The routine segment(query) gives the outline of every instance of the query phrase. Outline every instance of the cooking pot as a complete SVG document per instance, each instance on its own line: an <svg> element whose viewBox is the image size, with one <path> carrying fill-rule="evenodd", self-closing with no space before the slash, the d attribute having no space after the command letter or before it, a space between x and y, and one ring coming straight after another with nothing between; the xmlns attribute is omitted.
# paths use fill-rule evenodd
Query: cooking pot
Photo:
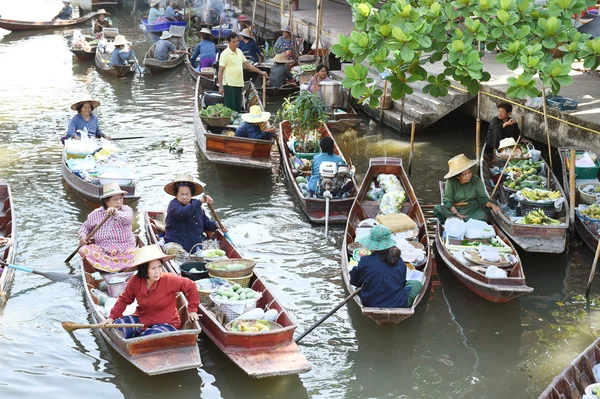
<svg viewBox="0 0 600 399"><path fill-rule="evenodd" d="M340 82L332 80L327 80L319 83L320 89L320 95L326 107L338 108L343 106L343 98L342 85Z"/></svg>
<svg viewBox="0 0 600 399"><path fill-rule="evenodd" d="M225 103L224 102L224 96L222 95L217 91L206 91L203 96L203 100L205 108L212 105L221 104Z"/></svg>

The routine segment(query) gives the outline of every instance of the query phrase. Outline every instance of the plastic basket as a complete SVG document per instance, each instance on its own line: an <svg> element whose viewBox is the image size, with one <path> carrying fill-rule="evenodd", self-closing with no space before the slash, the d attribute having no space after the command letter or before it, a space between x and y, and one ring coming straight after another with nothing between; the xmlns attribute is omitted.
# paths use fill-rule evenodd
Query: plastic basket
<svg viewBox="0 0 600 399"><path fill-rule="evenodd" d="M523 201L519 201L521 209L522 216L525 216L531 212L538 209L542 210L543 213L550 218L554 218L555 214L556 214L556 210L554 206L554 202L546 204L535 203Z"/></svg>
<svg viewBox="0 0 600 399"><path fill-rule="evenodd" d="M239 277L234 278L228 277L221 277L233 285L234 284L238 284L243 288L248 288L253 273L248 274L250 275ZM209 273L209 277L218 277L220 276L213 275L210 271Z"/></svg>
<svg viewBox="0 0 600 399"><path fill-rule="evenodd" d="M115 298L119 296L125 289L131 277L137 273L135 272L124 272L122 273L112 273L104 275L104 279L107 284L107 292L111 297ZM120 283L111 283L113 280L124 277L125 277L125 281Z"/></svg>
<svg viewBox="0 0 600 399"><path fill-rule="evenodd" d="M221 278L209 278L201 280L196 283L200 299L200 303L207 308L211 308L214 304L212 300L210 299L210 295L220 287L229 287L232 285L225 280Z"/></svg>
<svg viewBox="0 0 600 399"><path fill-rule="evenodd" d="M244 301L240 301L220 300L215 298L214 294L210 294L210 299L226 316L226 322L232 321L239 316L247 312L256 308L258 300L262 297L262 293L258 292L258 294L254 298L248 299Z"/></svg>
<svg viewBox="0 0 600 399"><path fill-rule="evenodd" d="M573 100L565 97L557 96L559 97L547 98L546 101L547 105L553 108L561 110L575 110L578 105L578 101Z"/></svg>
<svg viewBox="0 0 600 399"><path fill-rule="evenodd" d="M209 272L212 275L223 278L235 278L244 277L252 274L252 270L256 265L256 261L248 259L237 259L227 259L211 262L206 265L206 268ZM234 264L232 263L241 264L247 266L243 269L234 271L230 271L218 269L214 268L223 265Z"/></svg>

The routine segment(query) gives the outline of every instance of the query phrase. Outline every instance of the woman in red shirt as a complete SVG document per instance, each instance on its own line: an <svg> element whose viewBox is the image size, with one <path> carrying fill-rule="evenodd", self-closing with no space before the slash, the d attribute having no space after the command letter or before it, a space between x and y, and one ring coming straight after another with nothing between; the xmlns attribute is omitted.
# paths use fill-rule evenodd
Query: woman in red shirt
<svg viewBox="0 0 600 399"><path fill-rule="evenodd" d="M144 328L126 328L120 329L126 339L135 337L172 331L177 331L182 325L176 304L176 297L179 292L183 292L188 300L188 313L190 321L198 321L197 309L200 302L196 286L193 281L171 273L163 273L161 260L169 260L174 256L165 255L158 245L150 245L135 249L133 267L138 267L138 273L130 279L125 290L119 297L111 312L110 317L99 324L103 325L109 323L142 323ZM135 313L130 316L121 317L127 305L131 304L137 299L138 306Z"/></svg>

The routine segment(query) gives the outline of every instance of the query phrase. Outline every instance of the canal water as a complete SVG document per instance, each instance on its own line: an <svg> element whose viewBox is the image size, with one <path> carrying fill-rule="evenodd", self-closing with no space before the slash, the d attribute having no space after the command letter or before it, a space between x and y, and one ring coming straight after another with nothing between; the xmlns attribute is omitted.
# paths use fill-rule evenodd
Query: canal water
<svg viewBox="0 0 600 399"><path fill-rule="evenodd" d="M342 309L302 341L301 349L312 365L312 371L298 376L252 380L245 375L204 335L199 341L203 368L164 376L148 377L119 357L95 331L81 330L70 335L61 328L60 321L90 322L79 284L50 282L35 274L17 274L6 304L0 311L0 398L124 397L129 398L353 398L536 398L553 377L596 337L600 318L593 302L588 314L582 298L593 254L576 239L562 255L522 254L528 284L535 292L505 305L490 304L461 287L441 262L429 293L413 317L396 326L379 326L361 315L354 303ZM0 39L0 176L11 183L17 213L18 245L17 262L40 270L80 274L77 257L69 267L63 261L77 245L76 232L94 206L86 203L62 182L60 168L61 146L59 140L73 114L69 104L88 93L103 103L96 111L105 132L112 136L143 136L147 139L119 142L137 166L141 199L136 206L135 230L143 235L143 210L165 209L170 198L162 189L177 173L191 172L205 182L216 208L241 253L260 262L257 269L303 331L344 298L339 262L343 229L335 226L326 238L323 227L311 225L296 204L284 176L278 168L264 173L210 164L196 148L192 126L194 84L183 67L162 75L115 79L98 74L92 62L75 62L67 48L73 29L53 32L9 34ZM411 181L422 204L439 202L438 182L447 171L447 160L459 152L474 157L474 120L456 113L418 134ZM347 144L360 181L371 157L392 156L408 159L408 135L370 126L367 119L360 136ZM118 9L113 22L134 46L139 59L152 42L139 26L139 18ZM36 0L25 8L3 2L2 17L18 19L48 19L60 6L59 2ZM170 153L162 143L179 140L184 153ZM277 111L279 104L269 102L269 109Z"/></svg>

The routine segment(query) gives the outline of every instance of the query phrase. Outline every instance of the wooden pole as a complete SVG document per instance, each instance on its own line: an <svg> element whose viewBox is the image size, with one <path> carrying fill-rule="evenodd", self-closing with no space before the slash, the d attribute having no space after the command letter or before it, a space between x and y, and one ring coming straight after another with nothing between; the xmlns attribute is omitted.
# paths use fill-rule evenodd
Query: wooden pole
<svg viewBox="0 0 600 399"><path fill-rule="evenodd" d="M263 75L263 107L266 108L267 104L266 96L267 94L266 86L267 82L267 77Z"/></svg>
<svg viewBox="0 0 600 399"><path fill-rule="evenodd" d="M520 141L522 136L519 136L517 141L513 147L505 164L500 174L500 176L496 183L496 184L492 193L490 196L490 200L493 200L493 198L502 180L503 176L504 173L510 161L514 154L514 152L519 144Z"/></svg>
<svg viewBox="0 0 600 399"><path fill-rule="evenodd" d="M416 128L416 122L414 121L413 120L411 129L410 148L409 158L408 169L408 176L412 175L411 174L412 165L414 149L414 143Z"/></svg>
<svg viewBox="0 0 600 399"><path fill-rule="evenodd" d="M265 0L264 5L263 24L263 34L262 38L265 42L266 44L266 37L267 33L266 24L267 3L266 0Z"/></svg>
<svg viewBox="0 0 600 399"><path fill-rule="evenodd" d="M257 4L257 0L254 0L253 5L252 22L252 33L254 29L255 20L256 8Z"/></svg>
<svg viewBox="0 0 600 399"><path fill-rule="evenodd" d="M545 88L542 84L542 90L543 108L544 120L546 136L547 136L548 156L550 167L550 169L553 169L552 158L552 153L551 148L549 131L547 113L547 108L546 99ZM548 178L548 183L550 183L549 179Z"/></svg>
<svg viewBox="0 0 600 399"><path fill-rule="evenodd" d="M400 135L404 134L403 133L403 129L404 125L403 126L403 121L405 106L405 95L403 95L401 103L401 107L400 124Z"/></svg>
<svg viewBox="0 0 600 399"><path fill-rule="evenodd" d="M383 96L383 100L381 101L380 108L380 122L379 120L380 125L383 123L384 107L387 94L387 92L388 80L386 79L384 83Z"/></svg>
<svg viewBox="0 0 600 399"><path fill-rule="evenodd" d="M293 20L293 8L292 1L288 0L289 16L290 35L292 40L292 58L296 61L298 52L296 46L296 41Z"/></svg>
<svg viewBox="0 0 600 399"><path fill-rule="evenodd" d="M570 152L569 167L569 183L570 211L570 233L573 234L575 223L575 206L576 196L575 187L576 183L575 176L575 165L576 151L573 147Z"/></svg>
<svg viewBox="0 0 600 399"><path fill-rule="evenodd" d="M91 231L87 238L89 239L93 238L95 234L106 222L111 216L110 215L106 215L102 221ZM68 263L78 252L82 245L79 245L76 250L71 253L69 257L65 260L65 263Z"/></svg>
<svg viewBox="0 0 600 399"><path fill-rule="evenodd" d="M480 114L480 90L478 90L477 97L476 121L476 159L479 160L480 158L480 129L481 125ZM478 39L477 48L478 52L481 52L481 43Z"/></svg>
<svg viewBox="0 0 600 399"><path fill-rule="evenodd" d="M316 33L315 46L315 51L317 62L318 64L319 56L319 51L320 29L319 22L320 20L321 10L323 6L322 0L317 0L316 11L316 16L315 29Z"/></svg>
<svg viewBox="0 0 600 399"><path fill-rule="evenodd" d="M591 286L594 276L599 256L600 256L600 240L598 240L598 243L590 274L587 285L585 295L586 298L589 297Z"/></svg>

